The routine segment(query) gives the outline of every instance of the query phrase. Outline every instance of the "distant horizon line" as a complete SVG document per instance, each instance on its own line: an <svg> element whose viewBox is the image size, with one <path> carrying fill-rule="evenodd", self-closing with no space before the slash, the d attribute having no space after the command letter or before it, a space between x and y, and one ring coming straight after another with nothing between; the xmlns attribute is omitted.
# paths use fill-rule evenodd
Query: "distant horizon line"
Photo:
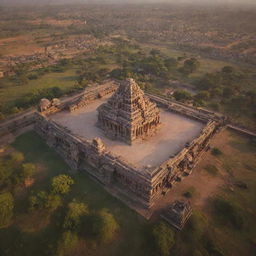
<svg viewBox="0 0 256 256"><path fill-rule="evenodd" d="M201 0L190 0L179 0L179 2L172 0L161 0L161 2L156 2L156 0L125 0L120 2L120 0L74 0L73 2L65 0L56 1L50 0L42 1L38 2L37 0L0 0L0 6L31 6L38 5L42 6L71 5L124 5L138 5L142 4L149 5L159 5L163 4L180 5L185 5L192 6L190 5L201 6L214 6L223 5L232 7L233 6L256 6L256 1L254 0L245 1L237 0L216 0L213 2L208 2L208 0L203 1Z"/></svg>

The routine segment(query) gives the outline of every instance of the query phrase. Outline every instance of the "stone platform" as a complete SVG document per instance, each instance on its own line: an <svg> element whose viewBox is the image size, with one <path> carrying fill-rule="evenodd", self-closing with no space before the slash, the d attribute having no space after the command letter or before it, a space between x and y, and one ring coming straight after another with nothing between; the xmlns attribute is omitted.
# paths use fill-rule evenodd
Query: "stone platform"
<svg viewBox="0 0 256 256"><path fill-rule="evenodd" d="M107 101L110 96L93 101L88 105L73 112L64 111L51 115L51 119L63 126L68 128L74 133L87 139L91 140L96 137L101 138L105 145L106 149L118 156L121 156L123 159L141 169L147 168L147 170L153 169L168 159L172 155L176 154L185 147L185 145L199 135L205 124L165 110L160 108L160 116L161 124L154 136L148 137L144 140L140 140L136 141L131 145L116 140L114 141L106 137L100 128L96 127L97 119L97 108L102 104Z"/></svg>

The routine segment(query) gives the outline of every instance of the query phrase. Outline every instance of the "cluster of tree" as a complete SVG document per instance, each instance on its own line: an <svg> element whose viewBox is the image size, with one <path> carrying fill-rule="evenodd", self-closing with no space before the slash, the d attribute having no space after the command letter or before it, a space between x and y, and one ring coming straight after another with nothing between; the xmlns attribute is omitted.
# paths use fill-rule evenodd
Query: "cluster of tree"
<svg viewBox="0 0 256 256"><path fill-rule="evenodd" d="M25 96L17 100L16 99L15 106L18 108L26 108L34 105L38 103L41 98L45 98L50 99L57 98L61 97L64 93L64 91L58 87L49 87L51 88L46 88L37 90L37 91L26 94Z"/></svg>
<svg viewBox="0 0 256 256"><path fill-rule="evenodd" d="M26 182L34 175L36 169L34 164L25 162L23 154L19 152L13 152L4 158L0 158L0 191L4 191L0 193L0 227L4 227L10 223L13 216L14 203L14 199L12 193L7 191L12 191L18 186L24 186Z"/></svg>
<svg viewBox="0 0 256 256"><path fill-rule="evenodd" d="M230 66L224 66L220 72L210 73L206 74L203 78L198 81L196 85L200 91L196 97L196 102L199 104L203 104L205 100L212 99L219 100L220 104L228 106L232 110L237 113L245 113L246 111L252 113L256 113L256 89L250 83L248 76L244 72L236 70L236 69Z"/></svg>
<svg viewBox="0 0 256 256"><path fill-rule="evenodd" d="M79 240L88 238L88 235L92 239L97 241L97 243L101 243L105 244L111 242L119 228L119 226L114 217L107 209L103 209L95 213L90 213L88 207L85 203L79 202L73 199L67 206L66 214L63 223L63 230L62 234L58 243L57 251L57 255L61 256L66 255L70 255L74 251L78 244Z"/></svg>
<svg viewBox="0 0 256 256"><path fill-rule="evenodd" d="M70 187L74 184L74 181L70 176L63 174L57 176L52 179L52 183L51 190L48 192L44 191L40 191L33 195L29 197L29 210L32 211L45 209L50 211L54 211L55 210L62 205L62 199L61 195L65 195L66 194L70 191Z"/></svg>
<svg viewBox="0 0 256 256"><path fill-rule="evenodd" d="M153 77L163 80L167 80L171 78L174 72L176 71L178 63L177 59L164 56L160 51L155 49L151 50L149 54L148 54L138 49L135 51L120 52L116 59L121 67L113 70L110 74L110 76L119 79L123 79L129 76L134 77L141 81L149 81L153 79Z"/></svg>
<svg viewBox="0 0 256 256"><path fill-rule="evenodd" d="M188 75L198 70L199 66L200 66L200 62L195 58L192 58L185 60L183 66L178 69L178 71L187 76Z"/></svg>
<svg viewBox="0 0 256 256"><path fill-rule="evenodd" d="M2 188L10 187L14 188L15 186L24 185L26 181L34 175L36 169L34 164L24 162L24 157L22 153L18 152L13 152L5 159L1 159L0 162L0 188L4 189Z"/></svg>

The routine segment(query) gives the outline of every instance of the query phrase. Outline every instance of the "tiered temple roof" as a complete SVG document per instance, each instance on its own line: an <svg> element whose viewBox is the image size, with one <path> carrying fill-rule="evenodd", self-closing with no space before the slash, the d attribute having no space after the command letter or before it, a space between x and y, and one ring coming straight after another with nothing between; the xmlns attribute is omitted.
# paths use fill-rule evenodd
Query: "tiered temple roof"
<svg viewBox="0 0 256 256"><path fill-rule="evenodd" d="M104 131L107 136L113 139L118 139L126 142L131 145L133 141L139 138L144 138L154 133L160 122L159 114L159 110L155 103L151 102L144 94L144 93L133 79L127 79L122 82L117 90L109 100L98 108L98 124Z"/></svg>

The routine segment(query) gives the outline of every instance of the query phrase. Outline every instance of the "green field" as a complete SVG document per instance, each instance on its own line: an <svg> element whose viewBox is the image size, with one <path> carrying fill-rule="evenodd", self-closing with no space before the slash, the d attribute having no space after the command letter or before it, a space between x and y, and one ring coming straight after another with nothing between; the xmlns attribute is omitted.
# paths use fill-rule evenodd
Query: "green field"
<svg viewBox="0 0 256 256"><path fill-rule="evenodd" d="M50 181L52 177L61 173L68 173L69 168L57 154L47 146L35 132L29 132L22 135L13 143L12 147L25 155L26 160L36 164L38 171L34 185L27 190L20 189L15 192L16 196L15 220L12 225L8 228L0 230L0 256L11 255L15 256L42 255L54 255L53 251L60 236L62 230L60 224L65 205L49 218L42 213L38 213L39 217L35 217L33 214L27 213L27 197L31 191L37 191L49 188ZM86 251L90 252L90 255L146 255L151 255L146 246L147 236L147 231L150 224L143 218L106 192L100 185L93 181L84 173L77 173L73 175L75 183L70 194L65 197L65 204L74 198L87 204L92 212L105 208L110 209L111 213L115 216L121 228L121 230L115 242L102 246L97 246L94 250L95 243L86 241Z"/></svg>
<svg viewBox="0 0 256 256"><path fill-rule="evenodd" d="M6 107L11 106L13 106L15 100L22 98L24 96L29 93L34 92L40 89L55 87L55 86L60 88L65 91L66 90L72 88L77 78L76 70L78 70L75 68L70 68L63 72L50 73L46 74L39 78L35 80L29 80L27 84L19 85L15 85L14 83L10 83L0 89L0 102L6 106Z"/></svg>

